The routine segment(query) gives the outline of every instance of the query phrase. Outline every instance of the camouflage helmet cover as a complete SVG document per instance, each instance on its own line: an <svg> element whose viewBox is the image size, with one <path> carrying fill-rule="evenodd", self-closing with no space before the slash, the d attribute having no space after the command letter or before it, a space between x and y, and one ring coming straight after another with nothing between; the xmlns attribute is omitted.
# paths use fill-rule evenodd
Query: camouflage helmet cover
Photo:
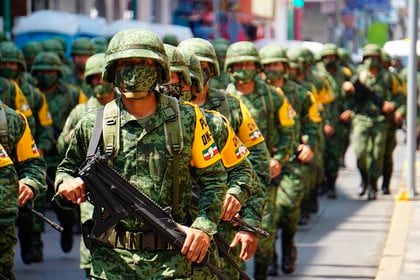
<svg viewBox="0 0 420 280"><path fill-rule="evenodd" d="M182 53L186 62L192 82L195 81L196 84L199 92L203 92L204 79L201 67L200 62L196 55L190 52L183 51L181 50Z"/></svg>
<svg viewBox="0 0 420 280"><path fill-rule="evenodd" d="M237 42L230 45L227 51L224 69L227 72L231 65L235 63L251 61L256 63L259 67L260 65L260 60L258 52L254 43L246 41L240 41L242 42Z"/></svg>
<svg viewBox="0 0 420 280"><path fill-rule="evenodd" d="M62 63L59 57L56 53L50 52L42 52L38 54L35 56L31 70L31 73L34 73L36 71L49 70L53 70L58 71L61 76L63 75Z"/></svg>
<svg viewBox="0 0 420 280"><path fill-rule="evenodd" d="M4 42L0 44L0 51L2 55L2 59L1 62L12 62L16 63L21 66L23 70L26 70L26 63L24 59L23 53L13 44L6 44L6 42Z"/></svg>
<svg viewBox="0 0 420 280"><path fill-rule="evenodd" d="M63 47L63 46L58 40L54 39L49 39L47 40L42 42L42 46L44 51L47 52L52 52L57 54L61 60L63 60L65 56L65 50Z"/></svg>
<svg viewBox="0 0 420 280"><path fill-rule="evenodd" d="M92 43L93 42L95 49L95 53L105 53L107 48L108 43L106 39L107 38L101 37L96 37L91 39Z"/></svg>
<svg viewBox="0 0 420 280"><path fill-rule="evenodd" d="M261 48L259 51L259 55L261 60L261 64L267 64L277 62L282 62L286 63L288 62L287 55L285 49L280 46L277 44L271 44Z"/></svg>
<svg viewBox="0 0 420 280"><path fill-rule="evenodd" d="M339 55L338 50L338 48L335 44L329 43L325 44L324 44L322 49L320 53L321 58L325 56L332 55L338 56Z"/></svg>
<svg viewBox="0 0 420 280"><path fill-rule="evenodd" d="M300 48L291 48L287 50L287 55L289 62L289 66L293 68L298 68L301 70L303 66L304 61L305 61L303 57L302 56L302 49Z"/></svg>
<svg viewBox="0 0 420 280"><path fill-rule="evenodd" d="M178 46L183 51L194 53L200 62L208 62L211 68L213 76L217 76L220 74L218 61L216 55L215 50L212 44L208 41L204 39L198 38L193 38L182 41Z"/></svg>
<svg viewBox="0 0 420 280"><path fill-rule="evenodd" d="M191 79L190 75L188 71L188 67L184 58L182 54L178 48L173 46L173 45L168 44L164 44L166 55L167 53L170 65L170 72L173 72L180 73L184 81L189 85L191 85Z"/></svg>
<svg viewBox="0 0 420 280"><path fill-rule="evenodd" d="M105 53L98 53L93 55L87 59L85 67L85 71L84 76L85 74L85 79L88 79L89 76L97 74L102 74L102 70L104 65L105 57Z"/></svg>
<svg viewBox="0 0 420 280"><path fill-rule="evenodd" d="M363 51L363 58L367 57L368 56L376 56L381 57L381 47L375 44L368 44L364 46Z"/></svg>
<svg viewBox="0 0 420 280"><path fill-rule="evenodd" d="M168 34L164 36L162 40L164 44L172 45L173 46L177 46L179 42L177 36L174 34Z"/></svg>
<svg viewBox="0 0 420 280"><path fill-rule="evenodd" d="M36 55L44 50L42 45L40 42L34 41L30 41L26 43L25 43L22 49L23 54L25 58L34 58Z"/></svg>
<svg viewBox="0 0 420 280"><path fill-rule="evenodd" d="M104 81L114 83L115 75L115 62L120 59L137 58L149 58L153 60L157 63L160 72L158 75L158 83L163 84L168 83L170 79L168 58L161 40L154 32L148 30L135 28L120 31L114 35L110 42L107 50L105 54L105 66L103 76Z"/></svg>
<svg viewBox="0 0 420 280"><path fill-rule="evenodd" d="M72 55L91 55L95 53L95 46L93 42L90 39L81 37L82 38L78 38L72 43L71 52Z"/></svg>

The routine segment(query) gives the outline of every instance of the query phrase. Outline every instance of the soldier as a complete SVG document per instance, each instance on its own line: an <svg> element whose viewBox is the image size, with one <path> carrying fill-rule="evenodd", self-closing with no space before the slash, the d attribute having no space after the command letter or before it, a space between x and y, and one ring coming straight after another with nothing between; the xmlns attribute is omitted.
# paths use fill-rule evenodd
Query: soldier
<svg viewBox="0 0 420 280"><path fill-rule="evenodd" d="M276 210L272 215L271 220L273 223L271 227L276 227L278 224L282 229L282 271L287 274L294 272L297 252L294 243L294 237L296 233L299 219L299 208L304 192L307 192L315 173L311 165L318 142L318 132L321 122L315 98L312 93L308 91L303 87L288 79L286 75L288 62L285 50L277 45L268 45L260 49L259 53L265 76L266 83L276 88L280 88L291 103L300 120L297 123L298 138L299 144L296 151L296 156L285 165L283 173L283 177L276 195ZM270 266L269 275L278 275L277 270L277 258L274 258L274 265ZM271 246L275 248L274 239L275 235L263 241L265 242L271 242Z"/></svg>
<svg viewBox="0 0 420 280"><path fill-rule="evenodd" d="M393 114L389 114L387 117L387 136L385 144L384 160L382 174L383 177L381 190L383 194L387 195L390 194L390 182L393 170L393 157L392 159L393 152L397 144L396 135L397 128L401 126L405 116L406 112L406 96L404 93L403 85L397 74L391 70L391 57L386 52L382 50L382 65L385 71L388 71L391 77L392 89L392 100L395 102L396 108Z"/></svg>
<svg viewBox="0 0 420 280"><path fill-rule="evenodd" d="M282 170L285 165L288 161L295 147L295 137L296 129L294 117L295 117L295 112L280 89L275 89L265 84L258 76L261 67L259 55L254 44L250 42L238 42L229 46L226 56L225 69L230 75L233 82L227 87L227 92L236 95L249 109L266 140L266 144L271 155L270 164L270 171L271 183L265 186L267 202L265 206L262 225L272 236L275 236L277 227L271 222L272 214L275 209L276 191L280 181ZM271 261L271 257L272 246L262 242L257 250L254 275L256 279L265 279L266 275L267 266Z"/></svg>
<svg viewBox="0 0 420 280"><path fill-rule="evenodd" d="M164 44L166 44L171 45L176 47L179 43L179 41L176 35L174 34L168 34L164 36L163 39L162 38Z"/></svg>
<svg viewBox="0 0 420 280"><path fill-rule="evenodd" d="M87 84L91 86L95 96L90 97L87 103L77 105L71 112L68 117L61 133L57 141L57 148L59 153L64 156L70 142L71 137L78 121L87 113L102 107L109 102L115 99L116 95L113 84L107 83L102 80L102 69L104 65L105 57L105 53L100 53L93 55L87 60L86 64L85 77ZM86 247L82 237L80 244L80 268L86 272L86 277L89 278L91 265L91 260L89 251ZM87 202L80 205L80 212L81 224L92 218L93 206L88 202Z"/></svg>
<svg viewBox="0 0 420 280"><path fill-rule="evenodd" d="M0 45L0 50L2 54L2 61L0 65L0 75L9 79L10 82L13 83L15 88L22 91L26 98L29 106L34 114L36 127L31 131L37 143L41 156L50 150L54 144L52 121L46 100L45 95L31 85L24 76L26 66L22 52L15 46ZM21 254L23 262L27 264L33 262L39 262L43 260L41 234L44 230L44 225L43 221L33 216L31 211L24 209L20 209L18 222L19 230L19 238L21 245ZM44 213L45 201L45 193L38 195L35 205L36 210Z"/></svg>
<svg viewBox="0 0 420 280"><path fill-rule="evenodd" d="M228 73L225 72L223 68L225 62L226 52L230 44L230 42L225 39L219 38L214 41L213 44L216 54L219 66L219 70L220 74L218 76L214 77L210 80L210 87L218 89L226 89L226 88L230 82L230 78Z"/></svg>
<svg viewBox="0 0 420 280"><path fill-rule="evenodd" d="M362 197L368 190L368 200L376 200L377 181L382 172L385 149L385 144L387 137L387 116L395 111L395 104L391 102L392 98L392 81L389 72L384 70L381 66L381 50L379 46L372 44L368 44L363 49L363 65L359 68L358 75L359 80L363 83L377 95L381 97L385 101L381 107L375 104L369 99L362 102L355 102L354 108L355 114L353 127L356 141L355 145L355 149L357 160L357 165L361 174L362 182L359 194Z"/></svg>
<svg viewBox="0 0 420 280"><path fill-rule="evenodd" d="M44 51L43 47L41 43L36 41L29 41L23 45L22 49L28 72L29 70L30 73L33 62L33 61L36 55L41 52Z"/></svg>
<svg viewBox="0 0 420 280"><path fill-rule="evenodd" d="M62 79L68 83L72 82L71 78L73 73L73 71L71 67L72 65L68 58L66 56L65 52L65 48L61 41L56 39L49 39L47 40L42 42L43 51L46 52L52 52L58 55L62 63L63 73Z"/></svg>
<svg viewBox="0 0 420 280"><path fill-rule="evenodd" d="M350 93L343 90L343 85L345 81L350 81L352 74L350 69L340 66L339 61L338 48L333 44L325 44L320 54L321 58L321 62L319 65L320 72L330 76L333 86L334 101L335 103L334 109L329 113L331 117L332 131L326 131L326 146L329 148L325 150L324 161L326 163L325 182L326 191L329 198L336 198L335 184L338 174L341 159L345 152L349 143L352 114L352 107L353 97Z"/></svg>
<svg viewBox="0 0 420 280"><path fill-rule="evenodd" d="M33 198L41 192L45 190L45 163L42 157L39 153L31 134L29 126L24 115L9 108L0 101L0 178L2 190L0 200L0 278L5 279L16 279L13 273L14 255L14 247L16 243L15 228L15 222L17 217L18 207L24 206L29 200Z"/></svg>
<svg viewBox="0 0 420 280"><path fill-rule="evenodd" d="M105 52L107 48L108 43L106 39L107 38L101 37L96 37L91 39L92 43L93 42L95 49L95 53L105 53Z"/></svg>
<svg viewBox="0 0 420 280"><path fill-rule="evenodd" d="M81 89L88 98L94 95L93 94L90 87L86 84L84 72L85 72L85 65L88 58L95 53L95 45L90 39L86 38L77 38L73 43L71 48L71 52L73 67L73 72L70 80L68 80L69 83Z"/></svg>
<svg viewBox="0 0 420 280"><path fill-rule="evenodd" d="M258 242L256 235L249 229L240 228L235 230L229 222L241 209L245 204L249 209L253 203L248 199L250 195L255 195L263 190L250 190L260 185L251 188L252 176L256 176L246 155L249 153L246 148L236 136L225 117L216 112L202 109L211 132L220 150L222 158L222 162L228 174L228 193L224 202L222 218L223 222L219 225L219 232L225 241L235 240L230 245L236 245L241 243L242 247L241 252L234 249L234 252L230 253L230 258L234 259L236 263L245 268L243 261L238 257L241 256L245 260L251 258L256 249ZM169 46L165 45L165 49L171 60L171 79L170 83L174 86L169 92L179 92L184 101L190 101L200 94L203 86L203 81L200 63L194 54L188 53L176 55L178 50ZM221 265L224 275L231 279L239 279L239 272L237 271L221 258ZM250 220L250 224L259 225L260 219L246 213L251 211L245 209L239 214L243 219ZM210 276L208 271L199 270L194 272L193 279L208 279ZM258 195L262 199L262 193ZM197 216L195 212L193 216Z"/></svg>
<svg viewBox="0 0 420 280"><path fill-rule="evenodd" d="M92 260L91 275L96 278L115 279L189 278L192 272L191 262L202 262L209 246L210 238L216 231L226 190L226 174L220 159L220 154L212 150L215 145L203 116L198 108L191 105L179 103L174 99L157 93L155 89L157 85L168 83L170 76L167 56L162 42L155 33L140 29L129 29L118 32L110 42L105 58L103 77L104 81L115 84L123 96L105 105L104 118L116 112L120 121L107 124L99 149L102 154L106 145L111 158L108 163L118 172L162 207L172 206L172 213L181 230L185 232L186 238L181 252L184 256L169 247L167 243L149 229L145 223L128 217L122 220L102 237L104 243L93 243L91 248ZM85 161L87 145L92 135L92 127L96 117L94 112L90 112L80 121L74 132L65 158L58 168L56 182L57 194L74 203L79 204L85 200L85 187L81 179L77 177L77 168ZM174 163L165 144L165 127L170 126L182 133L175 137L182 141L183 149L176 154L176 172L164 172L172 169ZM191 189L193 176L200 186L199 215L188 228L186 223L191 201ZM142 241L133 248L125 247L129 239L142 234ZM117 247L108 247L105 243L116 244L115 240L107 240L107 236L118 236L122 244ZM171 195L180 193L171 189L181 187L183 192L179 197L179 203L173 204L176 200ZM204 144L199 135L208 135ZM118 142L108 142L115 136ZM156 243L149 240L159 240Z"/></svg>
<svg viewBox="0 0 420 280"><path fill-rule="evenodd" d="M47 198L51 198L54 192L53 185L57 166L63 157L57 152L56 143L57 139L61 132L65 123L67 117L75 106L80 103L80 99L85 101L86 97L82 96L73 88L64 83L59 79L63 76L62 63L59 57L55 53L49 52L43 52L36 55L32 69L32 75L37 79L40 90L45 94L49 110L53 120L54 146L44 155L47 163L47 176L48 188ZM74 213L60 209L52 204L64 229L61 235L61 247L64 252L69 252L72 247L72 227L75 220Z"/></svg>

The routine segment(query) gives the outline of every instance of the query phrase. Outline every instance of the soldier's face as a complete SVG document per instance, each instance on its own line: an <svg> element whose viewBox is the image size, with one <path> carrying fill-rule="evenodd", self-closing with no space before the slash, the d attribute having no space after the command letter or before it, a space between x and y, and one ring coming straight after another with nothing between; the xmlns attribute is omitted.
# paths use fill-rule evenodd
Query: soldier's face
<svg viewBox="0 0 420 280"><path fill-rule="evenodd" d="M269 71L269 70L273 71L277 71L284 72L286 70L283 62L272 62L274 63L265 64L264 67L264 71Z"/></svg>
<svg viewBox="0 0 420 280"><path fill-rule="evenodd" d="M86 62L90 56L91 55L73 55L73 60L78 70L84 70Z"/></svg>
<svg viewBox="0 0 420 280"><path fill-rule="evenodd" d="M255 62L251 61L244 61L246 62L241 62L235 63L232 65L232 69L233 71L242 70L253 70L257 69Z"/></svg>

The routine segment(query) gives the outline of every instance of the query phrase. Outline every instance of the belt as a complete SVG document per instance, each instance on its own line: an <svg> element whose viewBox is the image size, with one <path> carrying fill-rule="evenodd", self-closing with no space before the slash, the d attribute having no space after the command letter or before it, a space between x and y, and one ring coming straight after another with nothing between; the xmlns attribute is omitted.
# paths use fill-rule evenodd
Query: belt
<svg viewBox="0 0 420 280"><path fill-rule="evenodd" d="M158 235L152 232L140 232L118 231L114 229L110 229L99 237L97 240L102 245L108 247L122 249L126 250L141 251L175 250L175 248Z"/></svg>

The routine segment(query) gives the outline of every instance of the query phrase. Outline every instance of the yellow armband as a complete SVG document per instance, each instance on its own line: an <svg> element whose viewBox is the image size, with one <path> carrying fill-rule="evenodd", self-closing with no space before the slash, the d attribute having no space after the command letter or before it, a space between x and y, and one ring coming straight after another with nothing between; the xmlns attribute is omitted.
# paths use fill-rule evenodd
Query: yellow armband
<svg viewBox="0 0 420 280"><path fill-rule="evenodd" d="M221 157L217 146L211 134L208 126L203 115L198 107L194 106L196 118L195 128L194 133L194 139L192 149L192 158L191 165L197 168L204 168L209 166L221 159Z"/></svg>
<svg viewBox="0 0 420 280"><path fill-rule="evenodd" d="M15 90L16 95L15 98L15 109L22 113L27 117L33 116L32 115L32 111L26 98L21 90L19 86L15 81L11 80L8 80L12 83Z"/></svg>
<svg viewBox="0 0 420 280"><path fill-rule="evenodd" d="M79 92L78 104L82 104L87 103L88 99L84 92L81 90L77 91Z"/></svg>
<svg viewBox="0 0 420 280"><path fill-rule="evenodd" d="M43 93L39 92L41 96L42 100L42 105L39 111L38 112L38 118L41 125L42 126L49 126L53 125L53 121L51 115L49 111L48 106L45 95Z"/></svg>
<svg viewBox="0 0 420 280"><path fill-rule="evenodd" d="M14 164L13 163L12 160L11 160L6 151L3 147L1 143L0 144L0 168L3 167Z"/></svg>
<svg viewBox="0 0 420 280"><path fill-rule="evenodd" d="M241 102L240 103L240 107L242 115L242 122L239 128L237 135L238 137L247 148L249 148L264 141L265 140L261 132L256 124L254 119L249 111L245 105Z"/></svg>
<svg viewBox="0 0 420 280"><path fill-rule="evenodd" d="M292 106L289 102L287 98L284 94L282 90L279 88L277 88L277 92L281 94L283 98L283 102L281 106L278 111L278 115L280 124L283 127L293 126L295 124L294 117L296 113Z"/></svg>
<svg viewBox="0 0 420 280"><path fill-rule="evenodd" d="M309 109L308 116L309 114L309 119L314 123L318 123L322 121L318 108L318 104L314 96L311 92L308 91L307 94L310 98L312 102L312 104Z"/></svg>
<svg viewBox="0 0 420 280"><path fill-rule="evenodd" d="M236 165L242 161L249 153L248 149L245 146L236 135L230 125L227 125L228 133L228 137L225 145L222 149L221 153L223 165L227 168L229 168Z"/></svg>
<svg viewBox="0 0 420 280"><path fill-rule="evenodd" d="M17 144L16 150L17 152L17 160L18 162L22 162L32 158L38 158L40 155L37 147L30 131L30 129L25 116L17 110L18 113L22 118L25 122L25 127L24 132L22 136L19 140Z"/></svg>

